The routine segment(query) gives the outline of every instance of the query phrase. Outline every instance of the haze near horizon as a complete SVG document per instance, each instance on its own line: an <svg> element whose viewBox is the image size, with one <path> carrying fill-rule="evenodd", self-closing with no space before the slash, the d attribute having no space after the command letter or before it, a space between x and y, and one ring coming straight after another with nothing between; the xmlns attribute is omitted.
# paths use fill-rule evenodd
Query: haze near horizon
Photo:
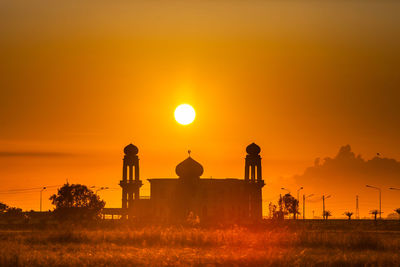
<svg viewBox="0 0 400 267"><path fill-rule="evenodd" d="M204 167L204 177L232 177L243 178L245 147L253 141L262 147L263 176L267 184L263 192L264 202L276 201L283 187L295 189L304 185L304 193L333 194L328 204L335 217L343 216L343 207L354 210L354 198L358 193L366 202L361 215L367 216L369 210L376 207L377 193L365 188L366 181L384 187L400 187L397 173L378 172L374 178L365 176L363 168L345 169L326 171L327 165L323 165L323 177L315 178L315 158L329 157L337 162L338 150L347 143L353 147L346 155L361 154L364 166L373 162L377 152L384 158L400 160L400 128L398 123L400 100L398 66L400 62L399 2L391 1L325 1L292 1L288 4L271 1L172 1L167 3L158 1L116 2L111 5L100 0L95 6L83 2L22 1L1 3L0 12L0 73L0 192L8 192L12 189L59 185L66 181L115 188L99 192L109 207L119 207L121 198L118 182L121 178L122 148L131 142L138 146L142 180L154 177L175 177L174 167L187 157L187 149ZM39 195L35 192L23 194L1 194L2 201L25 209L39 209ZM188 126L177 125L174 118L175 107L188 102L196 111L196 120ZM395 192L385 192L384 209L386 215L396 208L400 195ZM321 203L316 201L307 212L319 211ZM54 193L54 187L43 192L44 200ZM50 201L44 201L44 209L52 208ZM142 191L149 192L147 182ZM349 156L350 162L361 162ZM347 179L337 181L339 174Z"/></svg>

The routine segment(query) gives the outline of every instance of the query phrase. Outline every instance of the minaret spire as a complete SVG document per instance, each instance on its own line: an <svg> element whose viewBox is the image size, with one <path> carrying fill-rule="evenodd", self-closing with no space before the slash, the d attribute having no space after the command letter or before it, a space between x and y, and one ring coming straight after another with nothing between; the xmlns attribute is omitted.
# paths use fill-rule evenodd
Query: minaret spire
<svg viewBox="0 0 400 267"><path fill-rule="evenodd" d="M122 176L122 180L120 181L120 185L122 188L122 208L127 209L131 209L133 205L134 199L140 199L140 187L142 186L142 182L139 176L139 167L138 148L132 144L130 144L124 148L123 169Z"/></svg>
<svg viewBox="0 0 400 267"><path fill-rule="evenodd" d="M245 161L245 179L246 181L263 183L262 177L261 162L261 158L259 154L261 150L259 146L254 143L253 143L246 147L246 149L247 155Z"/></svg>

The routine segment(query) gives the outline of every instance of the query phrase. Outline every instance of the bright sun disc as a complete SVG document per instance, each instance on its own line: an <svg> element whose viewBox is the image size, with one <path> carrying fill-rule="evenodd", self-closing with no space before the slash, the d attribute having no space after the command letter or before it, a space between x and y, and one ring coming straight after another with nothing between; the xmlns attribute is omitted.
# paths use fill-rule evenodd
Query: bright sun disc
<svg viewBox="0 0 400 267"><path fill-rule="evenodd" d="M183 125L187 125L193 122L195 118L196 114L194 108L191 106L187 104L184 104L180 105L176 108L174 113L175 119L178 123Z"/></svg>

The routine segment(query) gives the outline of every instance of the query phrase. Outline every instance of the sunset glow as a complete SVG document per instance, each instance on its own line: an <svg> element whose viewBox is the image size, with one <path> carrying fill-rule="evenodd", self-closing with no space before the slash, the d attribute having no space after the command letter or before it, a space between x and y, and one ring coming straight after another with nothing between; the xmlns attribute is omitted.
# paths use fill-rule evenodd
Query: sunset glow
<svg viewBox="0 0 400 267"><path fill-rule="evenodd" d="M330 0L319 1L301 0L291 1L247 0L89 1L20 0L2 2L0 11L0 266L11 266L197 266L400 266L400 74L400 1Z"/></svg>
<svg viewBox="0 0 400 267"><path fill-rule="evenodd" d="M93 8L93 4L79 1L73 5L68 1L39 5L34 1L25 1L21 4L11 3L3 6L2 24L0 94L0 187L2 202L27 210L40 210L40 192L25 189L47 187L42 193L43 210L54 209L49 199L64 182L111 188L97 192L106 200L106 207L120 207L121 191L118 184L121 174L121 148L132 142L139 148L143 195L150 195L150 186L146 179L153 177L175 177L174 167L185 158L187 149L191 149L195 158L204 165L204 177L243 177L244 147L255 141L262 149L263 176L267 185L263 189L264 216L268 215L268 202L276 202L284 187L293 192L304 185L300 194L312 194L305 212L308 218L322 215L322 193L334 196L325 204L339 219L349 207L355 209L356 194L359 198L360 216L371 218L369 211L379 205L375 191L365 187L366 183L382 188L384 217L398 207L400 193L388 187L399 188L400 130L398 119L400 112L400 97L398 67L400 63L400 4L395 1L320 1L251 1L147 1L100 2L89 17L84 11ZM194 109L176 108L183 103L191 105Z"/></svg>

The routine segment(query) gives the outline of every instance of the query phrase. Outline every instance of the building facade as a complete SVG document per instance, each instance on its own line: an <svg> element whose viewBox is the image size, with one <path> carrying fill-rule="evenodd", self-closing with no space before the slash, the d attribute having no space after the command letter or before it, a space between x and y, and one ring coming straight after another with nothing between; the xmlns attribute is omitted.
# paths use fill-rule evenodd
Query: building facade
<svg viewBox="0 0 400 267"><path fill-rule="evenodd" d="M186 220L190 216L198 217L201 222L227 222L256 221L262 219L262 189L264 185L261 166L260 147L253 143L246 148L245 169L244 179L230 178L221 179L201 178L203 171L203 166L192 158L189 151L189 157L177 165L175 170L178 178L155 178L147 179L150 183L150 198L144 198L140 196L140 188L143 184L139 175L139 167L138 148L131 144L124 148L122 179L120 183L122 190L122 214L126 217L137 220L163 222L178 222Z"/></svg>

